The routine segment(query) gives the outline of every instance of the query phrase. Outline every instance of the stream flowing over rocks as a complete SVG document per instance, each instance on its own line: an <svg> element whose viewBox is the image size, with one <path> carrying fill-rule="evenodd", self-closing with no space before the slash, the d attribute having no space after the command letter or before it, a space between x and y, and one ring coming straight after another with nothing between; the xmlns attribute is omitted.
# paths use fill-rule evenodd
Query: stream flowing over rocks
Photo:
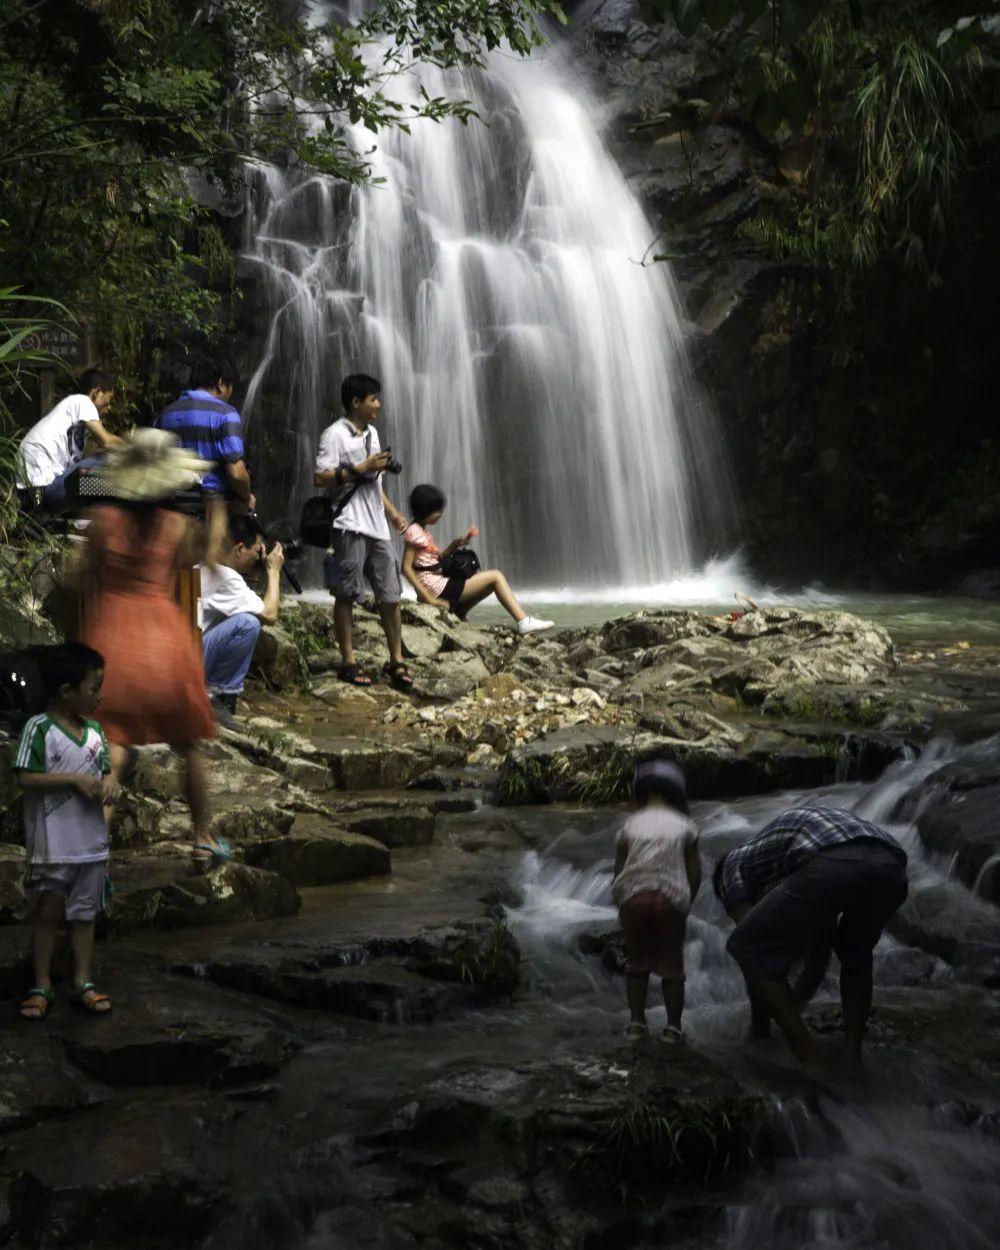
<svg viewBox="0 0 1000 1250"><path fill-rule="evenodd" d="M1000 1238L1000 1006L1000 821L1000 697L994 648L980 644L898 655L885 629L844 612L758 609L718 616L682 611L637 612L595 627L524 639L406 605L403 625L416 691L358 690L338 681L329 611L287 600L280 628L266 630L241 726L207 745L215 832L233 841L234 860L197 876L191 870L179 761L165 746L139 749L113 831L115 892L99 951L99 980L115 1000L104 1020L71 1010L64 975L47 1022L25 1025L10 1004L0 1023L0 1246L223 1250L431 1247L818 1247L971 1250ZM877 991L866 1082L802 1077L778 1042L745 1048L742 979L723 949L728 927L709 888L699 895L688 930L688 1048L678 1052L654 1040L663 1008L650 1011L654 1041L627 1048L621 942L610 894L612 854L636 755L656 747L686 764L706 865L784 806L809 799L852 808L892 829L911 854L911 896L876 952ZM0 869L0 985L12 1001L27 987L29 927L16 793L5 779ZM835 978L828 979L809 1016L820 1037L839 1032ZM371 662L381 659L376 617L359 614L358 647Z"/></svg>

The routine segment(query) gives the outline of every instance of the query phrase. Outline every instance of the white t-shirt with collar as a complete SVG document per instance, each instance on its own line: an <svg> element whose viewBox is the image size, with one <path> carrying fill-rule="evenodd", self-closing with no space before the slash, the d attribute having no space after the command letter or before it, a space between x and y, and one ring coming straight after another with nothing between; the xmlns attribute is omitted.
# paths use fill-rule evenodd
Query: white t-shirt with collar
<svg viewBox="0 0 1000 1250"><path fill-rule="evenodd" d="M100 422L98 409L88 395L80 393L68 396L62 400L25 435L20 447L20 452L27 482L19 484L37 487L46 487L67 472L83 457L86 423Z"/></svg>
<svg viewBox="0 0 1000 1250"><path fill-rule="evenodd" d="M362 435L347 418L343 417L325 429L321 436L315 467L317 472L329 471L342 467L355 465L380 451L378 432L369 424ZM390 533L382 496L382 472L370 479L361 481L350 500L333 524L335 528L365 535L377 539L390 539Z"/></svg>
<svg viewBox="0 0 1000 1250"><path fill-rule="evenodd" d="M203 618L203 629L206 633L229 617L242 613L260 616L264 610L264 603L261 597L252 590L240 573L230 567L220 564L214 570L207 565L200 566L201 576L201 602Z"/></svg>

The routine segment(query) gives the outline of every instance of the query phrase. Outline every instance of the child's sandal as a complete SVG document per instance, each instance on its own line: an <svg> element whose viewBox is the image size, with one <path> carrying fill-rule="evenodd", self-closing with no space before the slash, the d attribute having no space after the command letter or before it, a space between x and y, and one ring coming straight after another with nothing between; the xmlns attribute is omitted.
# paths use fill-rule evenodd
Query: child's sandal
<svg viewBox="0 0 1000 1250"><path fill-rule="evenodd" d="M637 1022L630 1022L626 1029L625 1035L627 1040L637 1041L644 1037L648 1036L648 1026Z"/></svg>
<svg viewBox="0 0 1000 1250"><path fill-rule="evenodd" d="M105 1015L111 1010L111 1001L108 995L98 992L92 981L79 986L75 986L70 999L71 1003L92 1014Z"/></svg>
<svg viewBox="0 0 1000 1250"><path fill-rule="evenodd" d="M35 987L30 989L19 1007L21 1018L31 1021L44 1019L48 1013L49 1009L55 998L54 991L49 987Z"/></svg>
<svg viewBox="0 0 1000 1250"><path fill-rule="evenodd" d="M685 1045L686 1039L682 1031L677 1027L668 1025L662 1032L661 1039L665 1044L672 1045Z"/></svg>

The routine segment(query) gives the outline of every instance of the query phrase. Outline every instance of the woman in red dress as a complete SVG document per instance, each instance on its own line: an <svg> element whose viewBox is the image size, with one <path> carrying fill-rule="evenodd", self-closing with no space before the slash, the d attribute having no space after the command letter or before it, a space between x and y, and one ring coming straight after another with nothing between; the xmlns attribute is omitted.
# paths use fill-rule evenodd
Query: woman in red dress
<svg viewBox="0 0 1000 1250"><path fill-rule="evenodd" d="M117 777L124 771L128 746L166 742L185 758L186 796L191 811L196 858L207 861L226 854L225 846L211 837L203 761L198 751L198 740L216 736L216 727L205 685L201 650L174 596L179 568L193 561L185 555L195 546L195 522L166 506L165 501L179 490L192 486L208 465L180 448L174 435L156 429L140 429L123 448L110 454L108 474L124 503L94 507L88 529L89 567L96 586L86 606L79 639L101 652L107 663L99 715L110 745L113 771Z"/></svg>

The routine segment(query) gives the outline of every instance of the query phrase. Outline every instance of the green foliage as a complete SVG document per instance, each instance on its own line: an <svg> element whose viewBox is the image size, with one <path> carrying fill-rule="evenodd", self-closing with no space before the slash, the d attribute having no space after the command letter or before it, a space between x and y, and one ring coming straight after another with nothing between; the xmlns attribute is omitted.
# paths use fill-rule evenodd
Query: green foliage
<svg viewBox="0 0 1000 1250"><path fill-rule="evenodd" d="M478 998L485 1003L513 998L520 985L520 952L506 923L499 921L492 925L484 941L469 937L458 944L453 953L456 966L463 981L475 990Z"/></svg>
<svg viewBox="0 0 1000 1250"><path fill-rule="evenodd" d="M27 295L11 287L0 288L0 542L9 542L19 526L19 511L16 490L21 468L19 442L11 422L10 404L16 395L26 393L26 382L36 367L59 365L48 352L37 345L37 336L53 324L45 314L56 313L66 315L66 309L51 300Z"/></svg>
<svg viewBox="0 0 1000 1250"><path fill-rule="evenodd" d="M233 284L231 245L219 236L207 240L208 214L191 193L191 176L198 177L222 202L239 203L246 160L273 159L357 182L370 176L370 162L347 132L359 124L375 138L384 129L407 129L418 119L471 118L469 104L423 95L411 104L394 89L399 76L421 61L443 67L481 65L488 51L505 44L521 55L542 41L536 21L543 12L560 12L554 0L387 0L370 8L357 25L309 24L304 6L281 0L8 0L0 20L0 189L6 222L0 224L0 263L6 279L29 292L56 296L94 326L102 358L119 376L125 416L149 406L159 347L214 337L231 327Z"/></svg>
<svg viewBox="0 0 1000 1250"><path fill-rule="evenodd" d="M730 51L740 82L743 119L780 148L797 158L782 212L743 224L743 235L768 245L781 255L828 267L845 277L874 267L888 259L921 274L929 274L947 234L954 194L982 125L986 87L982 74L982 44L1000 31L1000 16L978 15L941 30L941 7L926 0L901 0L891 5L865 0L669 0L669 6L683 32L691 34L704 22L717 30L731 25Z"/></svg>

